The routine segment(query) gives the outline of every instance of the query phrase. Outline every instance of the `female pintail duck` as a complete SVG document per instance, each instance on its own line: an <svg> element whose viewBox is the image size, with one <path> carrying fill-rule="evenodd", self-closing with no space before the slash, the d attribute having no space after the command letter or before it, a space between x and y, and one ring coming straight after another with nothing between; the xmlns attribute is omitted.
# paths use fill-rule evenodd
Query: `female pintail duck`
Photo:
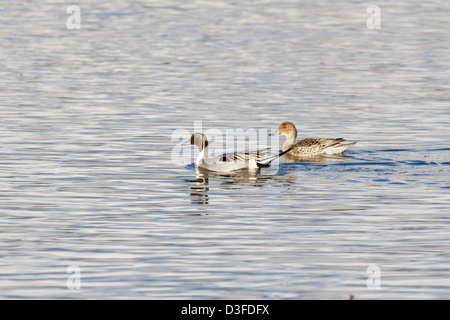
<svg viewBox="0 0 450 320"><path fill-rule="evenodd" d="M198 147L200 152L195 161L195 166L206 169L211 171L226 172L243 169L255 170L261 167L267 167L274 160L284 154L284 152L273 156L264 157L265 152L271 148L267 148L245 152L239 152L224 154L212 158L208 158L208 141L205 135L201 133L194 133L191 137L190 144Z"/></svg>
<svg viewBox="0 0 450 320"><path fill-rule="evenodd" d="M344 144L342 142L347 140L340 138L308 138L295 142L297 135L297 130L294 124L290 122L283 122L278 128L278 134L286 136L286 140L282 147L282 151L287 153L286 156L301 157L309 157L321 155L333 155L342 153L348 148L357 142L353 142Z"/></svg>

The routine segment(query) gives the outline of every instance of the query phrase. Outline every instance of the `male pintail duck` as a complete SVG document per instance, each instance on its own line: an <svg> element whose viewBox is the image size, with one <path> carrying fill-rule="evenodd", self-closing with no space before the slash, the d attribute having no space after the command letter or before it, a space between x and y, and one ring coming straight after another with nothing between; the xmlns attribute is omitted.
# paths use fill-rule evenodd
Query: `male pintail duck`
<svg viewBox="0 0 450 320"><path fill-rule="evenodd" d="M195 166L206 169L211 171L226 172L243 169L255 170L261 167L267 167L271 162L285 153L284 151L276 155L264 157L265 153L269 148L260 149L247 152L239 152L224 154L212 158L208 158L208 141L205 135L201 133L194 133L191 137L190 144L198 147L200 152L195 161Z"/></svg>
<svg viewBox="0 0 450 320"><path fill-rule="evenodd" d="M283 122L278 128L278 134L286 136L286 140L282 147L282 151L286 152L286 156L301 157L309 157L321 155L333 155L342 153L348 148L357 142L353 142L344 144L342 142L347 140L340 138L308 138L295 142L297 135L297 130L294 124L290 122Z"/></svg>

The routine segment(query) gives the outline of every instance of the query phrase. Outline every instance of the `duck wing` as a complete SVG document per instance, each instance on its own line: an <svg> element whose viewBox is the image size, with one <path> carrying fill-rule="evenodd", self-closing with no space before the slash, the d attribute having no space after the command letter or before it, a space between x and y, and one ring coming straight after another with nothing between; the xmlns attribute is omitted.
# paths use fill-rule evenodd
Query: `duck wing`
<svg viewBox="0 0 450 320"><path fill-rule="evenodd" d="M215 158L216 161L227 162L245 162L253 159L257 161L261 160L265 157L264 156L269 149L271 149L269 146L268 148L258 149L259 150L254 150L247 152L240 152L228 153L220 155L216 157Z"/></svg>
<svg viewBox="0 0 450 320"><path fill-rule="evenodd" d="M347 141L343 138L307 138L297 142L294 146L294 148L297 147L306 147L306 148L310 147L314 147L318 148L323 149L339 144L344 141Z"/></svg>

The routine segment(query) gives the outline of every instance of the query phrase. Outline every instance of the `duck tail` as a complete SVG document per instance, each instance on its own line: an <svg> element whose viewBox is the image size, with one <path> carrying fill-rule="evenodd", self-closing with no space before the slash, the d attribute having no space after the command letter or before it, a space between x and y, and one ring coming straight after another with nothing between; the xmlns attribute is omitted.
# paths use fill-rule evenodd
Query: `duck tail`
<svg viewBox="0 0 450 320"><path fill-rule="evenodd" d="M347 143L346 144L342 143L338 143L329 147L326 148L325 151L326 154L331 154L331 155L335 154L339 154L343 152L347 149L353 145L357 143L357 141L353 142Z"/></svg>
<svg viewBox="0 0 450 320"><path fill-rule="evenodd" d="M258 160L257 163L259 167L265 167L269 166L272 161L280 157L285 154L291 150L293 146L290 147L290 148L284 151L279 153L279 154L271 156Z"/></svg>

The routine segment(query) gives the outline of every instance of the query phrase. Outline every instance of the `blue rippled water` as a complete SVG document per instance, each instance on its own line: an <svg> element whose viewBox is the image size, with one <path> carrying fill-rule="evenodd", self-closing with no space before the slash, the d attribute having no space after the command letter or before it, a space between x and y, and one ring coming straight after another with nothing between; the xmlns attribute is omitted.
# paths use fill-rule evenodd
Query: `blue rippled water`
<svg viewBox="0 0 450 320"><path fill-rule="evenodd" d="M392 1L381 5L381 30L369 30L366 25L368 4L362 1L261 1L111 1L105 2L76 1L81 10L81 30L67 30L67 4L50 1L0 4L0 124L0 297L4 299L137 299L348 299L351 294L356 299L448 299L450 290L450 168L449 93L450 86L448 1ZM196 171L192 163L196 155L178 162L170 157L179 140L171 140L176 129L192 133L200 121L204 130L273 130L286 119L296 123L300 137L341 137L358 142L343 156L293 162L285 159L258 174L244 172L228 175ZM370 265L378 267L379 289L368 286ZM78 266L80 288L67 286L72 274L68 266Z"/></svg>

